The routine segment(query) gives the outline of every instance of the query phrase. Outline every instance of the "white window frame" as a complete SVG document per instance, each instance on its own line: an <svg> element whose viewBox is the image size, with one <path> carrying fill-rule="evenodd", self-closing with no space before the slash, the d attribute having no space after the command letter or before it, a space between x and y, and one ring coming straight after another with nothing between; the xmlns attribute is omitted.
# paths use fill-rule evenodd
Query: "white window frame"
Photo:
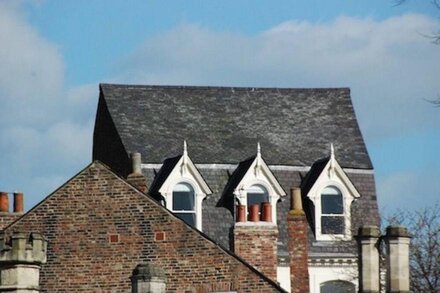
<svg viewBox="0 0 440 293"><path fill-rule="evenodd" d="M192 184L188 182L181 181L179 182L173 186L172 194L171 196L169 206L170 204L171 208L169 208L173 213L186 214L194 214L195 216L195 225L197 221L197 214L196 205L197 207L196 200L197 196L196 195L195 189ZM175 210L173 205L174 199L174 193L177 185L180 185L187 185L191 187L193 194L194 198L193 209L191 210ZM167 202L167 209L168 207L168 200Z"/></svg>
<svg viewBox="0 0 440 293"><path fill-rule="evenodd" d="M315 206L315 232L317 240L351 240L351 204L354 198L345 187L342 183L335 180L329 180L318 185L316 194L313 199ZM322 200L322 193L326 187L337 187L341 193L343 202L344 234L323 234L321 225L322 209L321 198Z"/></svg>
<svg viewBox="0 0 440 293"><path fill-rule="evenodd" d="M341 167L335 158L332 146L332 150L330 158L323 170L306 196L312 201L315 207L315 234L316 240L323 241L351 240L352 236L351 229L351 203L357 198L361 196ZM333 186L339 189L343 197L344 215L344 234L322 234L321 219L322 213L321 196L324 188Z"/></svg>
<svg viewBox="0 0 440 293"><path fill-rule="evenodd" d="M272 222L275 226L277 222L277 203L280 198L286 194L261 156L260 148L258 144L258 150L257 155L255 159L233 192L240 205L244 205L247 212L248 209L247 202L247 194L251 186L256 185L261 185L267 190L268 194L269 201L271 205L272 211Z"/></svg>
<svg viewBox="0 0 440 293"><path fill-rule="evenodd" d="M202 232L202 203L206 196L213 193L189 157L186 148L186 143L184 143L184 151L182 156L168 176L168 177L159 189L159 193L164 197L167 209L173 212L172 207L173 191L175 186L180 183L187 183L193 187L195 195L195 204L196 220L195 227Z"/></svg>
<svg viewBox="0 0 440 293"><path fill-rule="evenodd" d="M182 183L190 184L194 191L195 200L194 205L194 211L196 215L196 221L195 226L198 230L202 231L202 203L203 199L207 196L193 179L186 177L177 177L167 182L168 187L165 192L161 192L165 199L166 203L166 208L171 211L178 213L182 213L182 211L173 211L173 194L174 188L177 184Z"/></svg>
<svg viewBox="0 0 440 293"><path fill-rule="evenodd" d="M344 229L345 229L347 223L346 222L347 217L346 216L347 213L346 208L347 205L344 200L344 196L342 195L342 191L337 187L334 185L326 185L322 190L320 195L321 199L321 229L322 227L322 217L339 217L343 219ZM342 207L342 212L337 214L324 214L322 211L323 207L322 202L322 198L325 193L323 192L327 189L332 189L337 190L337 195L341 195ZM325 232L325 235L330 234ZM341 234L341 235L345 234L345 232ZM321 234L324 234L322 231L321 232ZM340 234L335 234L338 235Z"/></svg>

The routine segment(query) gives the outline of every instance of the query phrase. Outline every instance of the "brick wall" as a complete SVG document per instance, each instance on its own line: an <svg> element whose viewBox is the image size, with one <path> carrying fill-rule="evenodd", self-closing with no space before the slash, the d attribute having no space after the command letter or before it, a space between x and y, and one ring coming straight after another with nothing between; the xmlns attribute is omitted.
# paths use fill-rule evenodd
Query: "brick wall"
<svg viewBox="0 0 440 293"><path fill-rule="evenodd" d="M0 230L4 229L7 226L24 214L22 213L3 212L0 212Z"/></svg>
<svg viewBox="0 0 440 293"><path fill-rule="evenodd" d="M265 223L262 225L247 222L245 223L236 223L234 230L234 252L250 264L262 272L273 280L277 280L277 244L278 230L275 225L268 225Z"/></svg>
<svg viewBox="0 0 440 293"><path fill-rule="evenodd" d="M308 255L308 226L305 214L301 211L297 211L290 211L287 217L288 243L288 249L290 257L291 291L291 293L308 293L309 291Z"/></svg>
<svg viewBox="0 0 440 293"><path fill-rule="evenodd" d="M131 287L130 276L138 263L151 262L163 268L167 276L167 292L207 292L216 290L246 292L278 292L282 291L276 284L227 252L198 232L185 224L146 196L131 187L99 163L95 162L80 173L30 211L22 218L7 229L7 233L14 231L36 231L44 234L48 241L48 262L42 266L40 283L42 292L129 292Z"/></svg>

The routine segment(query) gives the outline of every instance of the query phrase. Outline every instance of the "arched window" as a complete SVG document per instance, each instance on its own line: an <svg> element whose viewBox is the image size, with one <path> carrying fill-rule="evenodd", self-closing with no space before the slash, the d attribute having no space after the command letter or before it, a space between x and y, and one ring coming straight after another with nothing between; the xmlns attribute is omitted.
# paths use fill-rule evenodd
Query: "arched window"
<svg viewBox="0 0 440 293"><path fill-rule="evenodd" d="M186 183L179 183L174 186L173 190L172 203L172 210L174 214L183 220L190 225L196 227L195 195L194 188L190 184Z"/></svg>
<svg viewBox="0 0 440 293"><path fill-rule="evenodd" d="M260 204L264 202L269 202L269 197L268 192L266 188L259 184L256 184L247 189L247 205L248 207L254 204Z"/></svg>
<svg viewBox="0 0 440 293"><path fill-rule="evenodd" d="M338 280L334 280L336 281L329 281L321 284L320 289L320 293L336 293L334 292L341 293L354 293L356 292L356 288L354 284L350 282L346 281Z"/></svg>
<svg viewBox="0 0 440 293"><path fill-rule="evenodd" d="M344 234L345 230L345 220L343 198L341 191L337 188L333 186L328 186L322 191L321 196L321 234Z"/></svg>

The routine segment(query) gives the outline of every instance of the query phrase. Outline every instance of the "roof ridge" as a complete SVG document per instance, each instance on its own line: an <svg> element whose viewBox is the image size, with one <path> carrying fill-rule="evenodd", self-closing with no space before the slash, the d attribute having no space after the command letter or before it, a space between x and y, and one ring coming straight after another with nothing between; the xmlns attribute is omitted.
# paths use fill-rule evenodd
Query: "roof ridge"
<svg viewBox="0 0 440 293"><path fill-rule="evenodd" d="M222 89L245 90L297 90L318 91L341 90L346 91L350 91L350 87L281 87L249 86L225 86L203 85L171 85L149 84L128 84L106 83L100 83L98 87L108 87L131 88L140 88L145 89L152 88L150 89L164 88L173 89L171 88L180 89L194 89L198 90L203 89Z"/></svg>

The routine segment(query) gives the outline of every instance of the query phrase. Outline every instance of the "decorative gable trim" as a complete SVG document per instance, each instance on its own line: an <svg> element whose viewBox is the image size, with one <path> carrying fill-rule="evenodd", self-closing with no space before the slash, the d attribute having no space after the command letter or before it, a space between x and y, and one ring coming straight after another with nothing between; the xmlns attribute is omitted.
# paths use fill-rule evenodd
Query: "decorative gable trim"
<svg viewBox="0 0 440 293"><path fill-rule="evenodd" d="M335 157L333 145L331 143L331 156L314 183L312 183L311 187L306 195L314 204L315 208L315 235L317 240L347 240L351 239L351 203L357 198L361 196L338 162ZM322 211L321 209L322 205L321 197L322 193L326 187L335 187L342 193L344 222L344 234L326 234L322 233L321 221Z"/></svg>
<svg viewBox="0 0 440 293"><path fill-rule="evenodd" d="M163 183L158 188L159 193L165 198L167 208L172 211L173 209L172 202L173 190L176 185L180 183L185 183L190 185L194 188L195 198L196 228L202 231L202 202L206 196L212 194L212 191L207 184L199 171L188 155L186 141L184 141L184 149L183 154L173 168Z"/></svg>
<svg viewBox="0 0 440 293"><path fill-rule="evenodd" d="M233 192L240 204L247 208L247 194L250 188L255 185L260 185L264 187L268 192L269 200L272 206L272 220L273 224L276 224L276 203L281 197L286 195L286 193L283 189L278 181L266 163L263 159L261 155L261 150L259 142L257 148L257 154L252 162L234 189Z"/></svg>

